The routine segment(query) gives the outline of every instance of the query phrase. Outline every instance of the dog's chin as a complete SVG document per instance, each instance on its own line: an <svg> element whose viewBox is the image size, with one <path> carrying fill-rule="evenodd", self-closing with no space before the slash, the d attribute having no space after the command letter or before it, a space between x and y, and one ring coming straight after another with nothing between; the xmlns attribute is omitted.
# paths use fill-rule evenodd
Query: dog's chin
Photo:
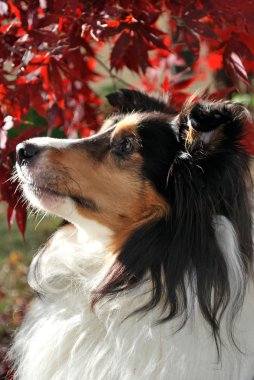
<svg viewBox="0 0 254 380"><path fill-rule="evenodd" d="M28 183L23 183L22 187L26 198L32 206L40 210L42 210L54 215L58 216L62 218L69 218L72 213L74 208L75 208L74 203L72 199L55 191L45 187L37 187Z"/></svg>
<svg viewBox="0 0 254 380"><path fill-rule="evenodd" d="M110 229L98 223L94 220L85 218L85 217L80 215L77 211L76 202L68 196L63 195L56 192L52 190L45 188L39 188L23 182L22 187L26 198L33 207L57 216L67 220L71 223L78 227L81 234L79 234L79 239L86 239L90 236L91 239L102 241L109 243L111 238L112 232ZM81 202L77 200L79 203Z"/></svg>

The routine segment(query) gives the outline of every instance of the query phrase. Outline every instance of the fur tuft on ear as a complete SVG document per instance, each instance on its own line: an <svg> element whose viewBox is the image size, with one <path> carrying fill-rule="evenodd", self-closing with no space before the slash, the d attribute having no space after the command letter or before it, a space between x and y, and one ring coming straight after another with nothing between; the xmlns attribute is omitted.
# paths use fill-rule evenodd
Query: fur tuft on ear
<svg viewBox="0 0 254 380"><path fill-rule="evenodd" d="M119 111L123 113L128 113L134 111L148 112L155 111L164 113L175 114L176 111L160 99L152 96L146 95L146 94L136 90L120 89L119 91L108 94L106 97L109 103Z"/></svg>
<svg viewBox="0 0 254 380"><path fill-rule="evenodd" d="M213 149L229 139L231 144L238 142L243 136L245 123L251 120L250 114L246 108L239 104L235 104L229 101L223 101L213 102L201 101L193 102L193 99L189 99L184 105L179 117L179 135L180 139L190 151L195 148L207 146Z"/></svg>

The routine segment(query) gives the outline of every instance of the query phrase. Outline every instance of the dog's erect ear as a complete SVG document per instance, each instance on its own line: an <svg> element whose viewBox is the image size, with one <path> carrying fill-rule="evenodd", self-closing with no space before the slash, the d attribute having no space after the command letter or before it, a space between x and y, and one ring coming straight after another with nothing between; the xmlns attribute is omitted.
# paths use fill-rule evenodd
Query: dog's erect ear
<svg viewBox="0 0 254 380"><path fill-rule="evenodd" d="M109 103L114 107L121 113L127 113L135 111L148 112L154 111L172 114L175 114L175 110L161 100L155 97L147 95L146 94L136 90L120 89L119 91L111 93L106 96Z"/></svg>
<svg viewBox="0 0 254 380"><path fill-rule="evenodd" d="M244 106L227 101L207 102L209 101L199 101L194 103L190 101L185 104L179 116L178 122L179 124L179 138L185 145L189 152L190 152L199 148L210 149L214 149L222 143L225 142L230 142L234 144L238 143L243 136L245 123L251 120L251 116Z"/></svg>

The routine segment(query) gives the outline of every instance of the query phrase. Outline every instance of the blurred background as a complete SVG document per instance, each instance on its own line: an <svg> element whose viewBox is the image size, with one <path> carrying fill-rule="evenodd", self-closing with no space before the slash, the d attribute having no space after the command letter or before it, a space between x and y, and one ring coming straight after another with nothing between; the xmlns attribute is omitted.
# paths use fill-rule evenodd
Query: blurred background
<svg viewBox="0 0 254 380"><path fill-rule="evenodd" d="M0 380L12 378L4 358L13 333L21 322L32 295L27 285L26 278L30 261L38 249L57 228L61 222L58 218L36 215L23 204L16 180L11 180L15 163L15 147L20 141L37 136L48 136L60 138L75 138L89 136L97 132L104 117L112 112L105 101L105 95L120 88L133 88L166 95L176 114L186 99L193 93L198 97L203 96L209 99L227 98L243 104L253 111L254 105L253 87L254 59L254 1L248 0L223 2L216 0L135 0L103 1L55 0L0 0L0 301ZM254 139L253 124L249 123L243 142L250 153L254 154Z"/></svg>

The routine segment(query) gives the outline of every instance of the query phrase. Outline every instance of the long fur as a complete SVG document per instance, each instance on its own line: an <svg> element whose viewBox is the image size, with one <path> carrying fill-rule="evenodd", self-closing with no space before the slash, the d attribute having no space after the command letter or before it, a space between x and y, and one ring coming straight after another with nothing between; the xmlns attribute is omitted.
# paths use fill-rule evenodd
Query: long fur
<svg viewBox="0 0 254 380"><path fill-rule="evenodd" d="M39 296L32 304L10 351L9 358L14 364L15 380L201 380L252 380L254 373L254 301L251 181L248 167L249 159L241 144L247 114L243 107L226 102L186 102L180 115L169 118L170 108L162 102L135 91L124 90L110 95L109 102L122 113L113 117L111 125L93 139L71 142L71 149L88 149L90 155L96 155L96 162L103 162L116 124L121 122L121 131L131 129L135 145L132 149L125 137L112 146L113 163L126 172L131 154L136 154L137 162L142 162L141 172L134 174L135 181L152 184L150 190L159 196L162 210L166 202L165 212L149 213L143 223L134 226L116 250L112 249L114 237L112 230L77 214L74 202L88 206L69 190L61 212L75 224L62 227L49 241L34 259L30 268L29 283ZM66 153L69 143L35 139L29 141L38 148L57 145L59 153L62 144ZM88 211L99 218L99 206ZM41 201L35 193L35 204L39 206ZM21 172L29 168L27 161L24 169L20 161ZM51 179L51 187L56 183Z"/></svg>
<svg viewBox="0 0 254 380"><path fill-rule="evenodd" d="M235 302L232 306L231 330L234 316L241 306L246 285L247 274L251 272L253 257L252 226L251 207L246 183L249 178L248 164L249 158L241 147L242 125L239 116L233 121L236 125L226 125L224 132L224 139L216 149L210 153L205 151L200 134L186 152L186 140L182 136L187 123L187 115L185 107L179 117L180 131L179 142L174 142L174 146L166 143L169 132L160 120L154 120L142 123L143 129L140 133L143 141L144 172L158 186L158 191L165 195L173 207L170 215L146 224L132 234L123 247L99 290L93 299L94 303L107 294L113 294L140 284L146 272L150 271L153 284L151 300L139 310L148 311L164 299L164 310L168 310L161 320L166 321L182 315L184 324L187 319L191 301L187 299L187 284L191 284L189 290L192 294L192 301L197 297L203 316L211 326L218 350L220 349L220 340L219 327L221 317L232 297L227 263L217 240L214 225L214 216L223 215L229 220L235 230L240 252L237 266L243 268L236 281L241 283L237 288L239 293L235 294ZM191 111L190 117L195 118L196 128L201 117L203 127L209 128L209 123L214 123L208 108L207 115L199 115L199 105ZM149 136L149 129L157 127L157 139L161 142L157 145L153 145L153 138ZM171 160L170 175L165 186L165 175L163 167L167 170ZM220 124L227 122L228 114L219 119ZM161 161L154 164L154 158L159 156ZM160 155L156 150L160 150Z"/></svg>
<svg viewBox="0 0 254 380"><path fill-rule="evenodd" d="M36 276L36 262L32 266L30 274L30 283L42 295L33 304L17 337L11 353L16 359L18 366L15 378L21 380L35 379L42 380L48 379L57 380L71 379L90 380L152 380L156 379L165 380L204 380L251 380L254 372L254 331L248 327L253 325L253 303L254 291L252 283L248 284L244 305L235 322L234 329L236 342L241 345L244 356L229 341L227 329L231 311L229 307L221 321L221 338L223 342L220 363L217 359L216 345L212 343L211 332L204 320L198 302L194 301L192 315L181 330L177 319L163 324L155 324L161 316L161 309L158 304L148 313L138 314L128 317L130 313L148 302L153 288L152 283L148 276L139 287L97 305L93 313L90 303L90 295L105 275L105 271L111 264L104 249L104 242L96 241L79 241L76 230L70 226L66 226L53 237L41 259L40 276ZM234 297L238 296L242 272L239 261L239 252L232 224L222 216L214 221L224 256L228 255L228 247L233 249L227 259L230 263L230 278L236 291ZM186 296L191 302L191 292Z"/></svg>

